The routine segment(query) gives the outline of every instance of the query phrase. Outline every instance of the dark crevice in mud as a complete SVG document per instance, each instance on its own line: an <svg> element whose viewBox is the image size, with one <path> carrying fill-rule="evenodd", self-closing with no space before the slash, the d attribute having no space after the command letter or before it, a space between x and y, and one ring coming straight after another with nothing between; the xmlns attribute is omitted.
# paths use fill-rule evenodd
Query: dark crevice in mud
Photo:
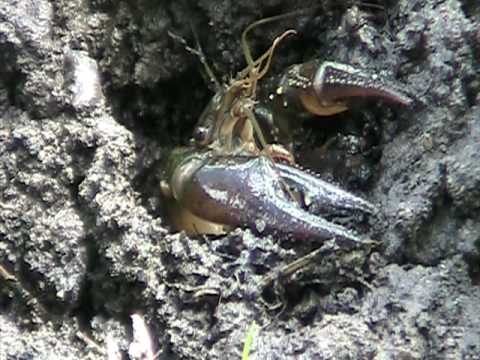
<svg viewBox="0 0 480 360"><path fill-rule="evenodd" d="M474 20L480 18L480 3L476 0L459 0L462 5L462 9L464 13L467 18L472 18L472 20Z"/></svg>
<svg viewBox="0 0 480 360"><path fill-rule="evenodd" d="M345 282L340 288L333 289L329 286L318 285L313 283L306 285L291 283L287 285L280 291L280 287L266 289L262 295L265 302L273 306L272 311L285 320L292 318L298 318L305 327L315 321L324 314L336 315L341 314L347 314L351 315L358 312L358 307L362 300L365 289L363 285L358 282Z"/></svg>
<svg viewBox="0 0 480 360"><path fill-rule="evenodd" d="M72 314L77 318L81 328L88 328L91 320L97 313L91 297L92 285L90 277L96 265L99 261L98 249L95 243L95 238L91 235L84 238L83 245L87 248L86 255L87 259L86 270L80 288L77 302L72 309Z"/></svg>
<svg viewBox="0 0 480 360"><path fill-rule="evenodd" d="M465 79L465 89L467 100L468 106L471 108L475 106L479 103L480 103L480 79L476 76L472 76L471 78L467 79Z"/></svg>
<svg viewBox="0 0 480 360"><path fill-rule="evenodd" d="M414 238L407 243L407 247L405 252L408 263L415 264L420 264L426 266L436 266L441 262L455 255L457 248L454 243L458 241L458 231L460 220L457 216L452 201L446 192L441 192L433 202L433 208L429 218L424 220L423 224L416 234Z"/></svg>
<svg viewBox="0 0 480 360"><path fill-rule="evenodd" d="M42 274L31 270L31 269L24 259L25 255L25 250L22 250L16 265L18 270L15 274L16 274L23 297L27 304L33 303L32 308L35 308L35 313L46 321L61 322L68 309L67 303L59 301L56 295L56 289L54 285L49 283L49 279Z"/></svg>
<svg viewBox="0 0 480 360"><path fill-rule="evenodd" d="M480 285L480 256L475 256L467 255L463 258L467 264L470 277L473 285L478 286ZM480 239L478 239L475 244L478 250L479 248L480 250Z"/></svg>
<svg viewBox="0 0 480 360"><path fill-rule="evenodd" d="M88 2L88 6L90 10L91 13L100 12L105 12L113 15L121 2L114 0L89 0Z"/></svg>
<svg viewBox="0 0 480 360"><path fill-rule="evenodd" d="M300 318L306 324L313 319L316 313L340 314L338 313L351 314L358 312L358 307L365 295L370 292L372 282L375 276L366 262L358 268L342 265L341 255L325 255L332 258L334 264L327 265L322 262L314 265L310 264L292 276L285 276L279 272L270 285L263 287L261 294L262 300L273 313L278 312L283 319L294 318ZM323 268L334 265L330 272L324 272ZM359 256L363 259L367 258L365 254ZM344 254L348 259L348 254ZM273 275L270 271L269 276Z"/></svg>
<svg viewBox="0 0 480 360"><path fill-rule="evenodd" d="M202 28L206 27L207 19L203 17L203 11L195 4L168 2L164 5L154 1L127 1L116 3L105 1L89 1L93 13L100 9L111 14L111 27L123 32L125 36L120 40L120 44L111 44L106 40L100 62L106 61L110 66L101 70L106 88L106 95L112 108L116 120L133 132L157 141L162 148L185 143L201 112L213 94L208 89L208 80L202 65L197 56L187 51L186 46L196 47L193 33L197 27ZM177 35L181 38L185 37L186 45L169 34ZM213 62L206 53L206 59L211 67ZM188 17L191 12L195 12L195 16ZM199 38L201 46L204 39ZM148 65L155 67L149 70Z"/></svg>
<svg viewBox="0 0 480 360"><path fill-rule="evenodd" d="M86 248L85 257L86 267L81 282L79 291L77 301L72 307L72 315L78 319L80 328L88 328L90 322L96 312L91 296L91 289L92 285L91 278L91 274L100 260L98 253L98 245L96 242L97 236L96 215L92 209L86 204L79 194L79 186L84 181L85 177L84 171L89 168L85 164L92 164L94 153L94 149L86 149L82 146L79 147L83 150L74 153L79 165L82 164L85 166L74 167L76 172L74 184L70 188L72 197L75 201L77 212L85 228L89 229L87 234L80 245Z"/></svg>
<svg viewBox="0 0 480 360"><path fill-rule="evenodd" d="M21 89L24 85L26 78L16 67L17 56L13 45L9 44L0 44L0 81L4 86L6 88L9 105L24 109L25 107L19 94L21 94Z"/></svg>
<svg viewBox="0 0 480 360"><path fill-rule="evenodd" d="M147 89L134 86L108 91L108 96L111 100L114 116L120 123L129 129L151 139L155 139L161 147L172 147L181 143L185 143L190 135L193 127L212 94L208 91L197 69L193 69L170 81L158 85L152 89Z"/></svg>
<svg viewBox="0 0 480 360"><path fill-rule="evenodd" d="M114 276L108 272L107 268L97 266L90 275L92 279L92 283L90 287L90 292L91 304L94 304L94 309L96 314L102 314L108 317L121 318L126 318L135 313L143 312L148 307L142 295L145 289L146 285L136 280L130 280L122 276Z"/></svg>
<svg viewBox="0 0 480 360"><path fill-rule="evenodd" d="M160 180L161 175L159 169L161 169L162 159L156 161L149 167L143 168L132 181L132 186L136 192L140 193L140 200L142 205L153 218L165 218L166 214L165 204L164 203L160 185L161 179Z"/></svg>
<svg viewBox="0 0 480 360"><path fill-rule="evenodd" d="M83 244L86 248L87 266L81 284L77 301L72 307L71 314L77 319L80 329L89 334L92 330L91 326L93 318L100 316L106 319L115 318L128 329L131 323L130 315L140 310L145 308L145 304L141 301L141 297L144 287L136 281L132 281L127 279L122 276L115 277L109 272L108 267L105 263L105 256L102 252L101 245L95 240L102 239L105 241L114 241L115 236L109 231L102 231L98 229L84 239Z"/></svg>
<svg viewBox="0 0 480 360"><path fill-rule="evenodd" d="M334 183L340 184L340 186L352 191L365 191L372 188L378 176L376 176L376 166L381 159L382 149L381 141L384 130L385 124L391 123L396 127L388 131L398 131L398 124L392 122L393 112L382 105L376 106L367 106L372 104L368 102L347 112L326 118L316 118L306 119L303 124L303 129L298 134L296 142L298 146L295 151L301 166L317 174L322 178Z"/></svg>
<svg viewBox="0 0 480 360"><path fill-rule="evenodd" d="M93 212L88 210L89 208L80 197L80 186L85 179L86 173L91 166L94 160L96 149L95 147L89 148L82 144L74 142L72 145L67 147L71 155L72 153L72 163L73 177L72 182L69 186L70 194L71 198L75 201L76 207L80 216L90 230L94 224L95 215Z"/></svg>
<svg viewBox="0 0 480 360"><path fill-rule="evenodd" d="M477 29L471 33L468 39L466 39L471 45L472 55L473 53L472 60L473 64L472 65L474 71L466 76L462 80L464 86L464 90L466 94L467 102L470 108L474 107L476 105L480 104L480 78L478 75L480 72L480 28L477 27ZM480 4L478 7L478 17L480 20Z"/></svg>
<svg viewBox="0 0 480 360"><path fill-rule="evenodd" d="M31 287L28 283L29 279L24 279L20 270L23 263L20 254L17 257L18 261L13 266L6 266L5 261L0 265L11 274L15 274L15 279L6 279L0 276L0 309L2 314L10 314L11 318L15 319L22 329L28 331L33 331L39 327L38 320L50 321L51 317L35 296L31 291Z"/></svg>
<svg viewBox="0 0 480 360"><path fill-rule="evenodd" d="M95 148L87 148L80 144L75 145L70 153L73 154L73 160L73 182L70 187L71 191L72 198L76 199L77 204L81 201L79 195L79 187L81 183L85 180L86 173L93 162L96 150Z"/></svg>
<svg viewBox="0 0 480 360"><path fill-rule="evenodd" d="M85 180L85 175L92 163L96 152L96 148L88 148L83 144L74 142L72 151L74 166L74 182L70 187L72 198L75 202L75 208L87 231L86 237L82 240L80 245L86 248L85 257L86 266L76 303L72 304L71 313L78 321L80 328L89 333L92 319L100 314L107 318L114 317L123 324L130 324L129 314L133 314L133 309L143 306L139 301L131 300L119 307L114 305L110 308L116 308L115 312L109 311L109 300L115 301L120 298L124 299L135 298L124 295L130 293L130 290L119 291L130 283L127 279L121 277L113 279L105 263L106 259L102 249L105 243L116 241L121 231L106 228L97 224L98 213L80 197L80 185ZM142 294L137 285L132 285L131 294ZM109 288L104 290L103 285ZM112 286L115 282L117 285Z"/></svg>
<svg viewBox="0 0 480 360"><path fill-rule="evenodd" d="M131 320L130 316L135 313L143 313L146 306L141 297L144 287L136 281L132 281L127 279L122 276L112 277L104 263L104 257L101 253L100 246L94 242L98 234L85 239L88 259L86 272L82 283L77 302L70 313L77 319L80 329L87 334L92 333L92 322L94 318L113 319L130 331L131 327ZM152 335L162 332L152 331ZM152 340L156 340L155 336Z"/></svg>
<svg viewBox="0 0 480 360"><path fill-rule="evenodd" d="M402 50L406 57L405 66L401 67L400 70L399 75L402 76L405 74L410 74L412 73L411 69L421 66L427 61L430 54L427 48L427 40L423 34L418 34L416 33L411 35L412 38L409 43L410 47L406 47L406 48Z"/></svg>

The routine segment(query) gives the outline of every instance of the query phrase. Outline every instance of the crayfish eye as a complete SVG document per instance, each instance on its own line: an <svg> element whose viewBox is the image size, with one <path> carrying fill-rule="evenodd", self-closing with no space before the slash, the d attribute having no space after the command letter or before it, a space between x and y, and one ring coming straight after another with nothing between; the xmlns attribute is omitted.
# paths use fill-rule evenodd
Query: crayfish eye
<svg viewBox="0 0 480 360"><path fill-rule="evenodd" d="M203 126L199 126L197 127L196 127L193 133L193 137L196 143L203 145L207 143L209 137L210 129L207 127Z"/></svg>

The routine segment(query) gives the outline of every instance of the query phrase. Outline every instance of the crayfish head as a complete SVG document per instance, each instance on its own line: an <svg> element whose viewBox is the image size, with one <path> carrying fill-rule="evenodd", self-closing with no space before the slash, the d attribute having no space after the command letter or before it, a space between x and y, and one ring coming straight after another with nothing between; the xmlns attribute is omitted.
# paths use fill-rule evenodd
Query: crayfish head
<svg viewBox="0 0 480 360"><path fill-rule="evenodd" d="M193 139L196 145L201 146L207 146L211 144L218 138L219 114L221 112L224 105L225 97L224 91L218 91L213 97L203 111L194 129L193 134Z"/></svg>

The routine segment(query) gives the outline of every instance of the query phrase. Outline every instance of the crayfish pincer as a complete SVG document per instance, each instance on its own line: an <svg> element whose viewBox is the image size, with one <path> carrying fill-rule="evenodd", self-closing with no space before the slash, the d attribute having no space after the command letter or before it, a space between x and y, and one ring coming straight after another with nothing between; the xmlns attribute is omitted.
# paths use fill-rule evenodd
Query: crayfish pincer
<svg viewBox="0 0 480 360"><path fill-rule="evenodd" d="M325 220L321 215L340 215L349 212L373 213L374 208L370 203L301 170L294 165L274 163L266 156L252 156L247 154L234 156L217 155L214 150L201 150L194 148L177 148L171 154L166 165L165 184L170 196L171 221L174 226L191 234L200 233L220 234L237 227L249 228L256 233L263 235L271 234L301 240L323 240L333 238L352 245L360 241L354 233L340 226ZM290 194L285 189L285 184L299 197L301 205L290 198ZM316 204L318 214L314 215L308 211L308 204Z"/></svg>

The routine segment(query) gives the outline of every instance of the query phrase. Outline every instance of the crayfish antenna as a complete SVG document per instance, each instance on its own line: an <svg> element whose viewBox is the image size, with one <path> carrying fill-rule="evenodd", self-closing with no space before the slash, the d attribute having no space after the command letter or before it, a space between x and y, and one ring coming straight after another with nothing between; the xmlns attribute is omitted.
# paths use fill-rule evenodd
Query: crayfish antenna
<svg viewBox="0 0 480 360"><path fill-rule="evenodd" d="M247 38L248 33L258 26L292 17L298 16L307 11L311 11L312 10L321 7L319 6L316 6L308 8L302 9L279 15L269 17L261 19L252 23L243 31L241 39L242 48L243 50L245 59L247 64L247 68L252 67L257 62L253 60Z"/></svg>
<svg viewBox="0 0 480 360"><path fill-rule="evenodd" d="M179 35L174 33L171 31L167 31L168 35L174 40L178 42L184 46L185 50L194 55L198 57L208 77L211 84L213 84L214 89L212 90L215 92L220 91L221 85L216 76L210 65L209 65L200 43L197 33L192 26L191 28L195 41L195 48L189 46L187 42L184 38Z"/></svg>

